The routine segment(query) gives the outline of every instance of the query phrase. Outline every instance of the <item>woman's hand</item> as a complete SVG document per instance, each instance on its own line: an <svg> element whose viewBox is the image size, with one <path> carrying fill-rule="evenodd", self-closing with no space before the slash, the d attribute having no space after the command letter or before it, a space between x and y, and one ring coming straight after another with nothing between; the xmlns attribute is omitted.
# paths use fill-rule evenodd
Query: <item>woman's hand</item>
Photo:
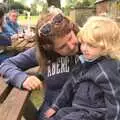
<svg viewBox="0 0 120 120"><path fill-rule="evenodd" d="M37 89L39 89L43 88L43 83L35 76L28 76L26 80L23 82L23 86L21 86L25 89L29 90L29 91Z"/></svg>
<svg viewBox="0 0 120 120"><path fill-rule="evenodd" d="M49 108L45 113L45 117L48 118L52 117L56 112L53 108Z"/></svg>

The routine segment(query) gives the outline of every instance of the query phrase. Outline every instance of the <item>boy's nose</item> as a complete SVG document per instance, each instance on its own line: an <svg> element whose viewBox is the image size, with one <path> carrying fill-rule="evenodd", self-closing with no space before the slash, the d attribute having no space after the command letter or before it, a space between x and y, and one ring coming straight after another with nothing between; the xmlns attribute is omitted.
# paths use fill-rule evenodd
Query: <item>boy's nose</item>
<svg viewBox="0 0 120 120"><path fill-rule="evenodd" d="M87 44L82 44L82 46L81 46L83 51L86 51L87 49Z"/></svg>

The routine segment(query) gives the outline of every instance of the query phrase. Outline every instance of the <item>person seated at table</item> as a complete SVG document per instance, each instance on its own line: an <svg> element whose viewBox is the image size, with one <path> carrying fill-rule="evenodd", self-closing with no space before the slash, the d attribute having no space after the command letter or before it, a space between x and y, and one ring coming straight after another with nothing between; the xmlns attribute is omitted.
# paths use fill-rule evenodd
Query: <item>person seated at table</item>
<svg viewBox="0 0 120 120"><path fill-rule="evenodd" d="M8 50L7 51L8 46L11 46L11 40L10 36L6 33L6 28L3 26L4 22L5 7L4 4L0 3L0 65L1 63L1 62L7 58L11 57L11 55L12 57L14 53Z"/></svg>
<svg viewBox="0 0 120 120"><path fill-rule="evenodd" d="M6 32L11 36L15 35L13 34L18 34L21 30L21 28L19 24L17 23L18 13L17 11L13 9L14 10L10 10L7 17L5 18L7 18L5 23L4 26L6 28Z"/></svg>

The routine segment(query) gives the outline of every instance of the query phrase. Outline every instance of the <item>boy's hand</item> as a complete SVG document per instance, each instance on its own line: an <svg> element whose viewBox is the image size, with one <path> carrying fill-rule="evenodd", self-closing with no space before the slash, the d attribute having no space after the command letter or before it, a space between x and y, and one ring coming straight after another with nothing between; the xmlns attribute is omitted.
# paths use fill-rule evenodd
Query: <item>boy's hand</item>
<svg viewBox="0 0 120 120"><path fill-rule="evenodd" d="M45 117L48 118L52 117L56 112L53 108L49 108L45 113Z"/></svg>
<svg viewBox="0 0 120 120"><path fill-rule="evenodd" d="M26 80L23 82L23 86L21 86L25 89L29 90L29 91L37 89L39 89L43 88L43 83L35 76L28 76Z"/></svg>

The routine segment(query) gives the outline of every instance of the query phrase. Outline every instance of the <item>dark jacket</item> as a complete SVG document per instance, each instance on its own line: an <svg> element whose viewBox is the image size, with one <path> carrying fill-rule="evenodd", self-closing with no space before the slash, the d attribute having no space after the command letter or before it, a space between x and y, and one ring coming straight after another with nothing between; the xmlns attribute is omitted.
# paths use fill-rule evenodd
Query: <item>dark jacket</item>
<svg viewBox="0 0 120 120"><path fill-rule="evenodd" d="M9 50L8 52L7 47L11 45L11 39L7 36L6 35L4 32L0 32L0 65L1 63L1 62L7 58L8 58L9 55L8 54Z"/></svg>
<svg viewBox="0 0 120 120"><path fill-rule="evenodd" d="M69 79L65 84L61 92L53 104L52 107L57 110L65 106L68 101L72 98L72 107L74 107L77 109L83 109L86 111L87 111L89 118L91 118L98 115L98 119L99 118L99 114L97 113L101 113L103 117L104 120L120 120L120 62L106 58L108 59L102 58L100 58L93 62L86 62L82 63L80 62L75 66Z"/></svg>
<svg viewBox="0 0 120 120"><path fill-rule="evenodd" d="M4 32L0 32L0 46L10 46L11 44L11 39L9 37L8 38Z"/></svg>

